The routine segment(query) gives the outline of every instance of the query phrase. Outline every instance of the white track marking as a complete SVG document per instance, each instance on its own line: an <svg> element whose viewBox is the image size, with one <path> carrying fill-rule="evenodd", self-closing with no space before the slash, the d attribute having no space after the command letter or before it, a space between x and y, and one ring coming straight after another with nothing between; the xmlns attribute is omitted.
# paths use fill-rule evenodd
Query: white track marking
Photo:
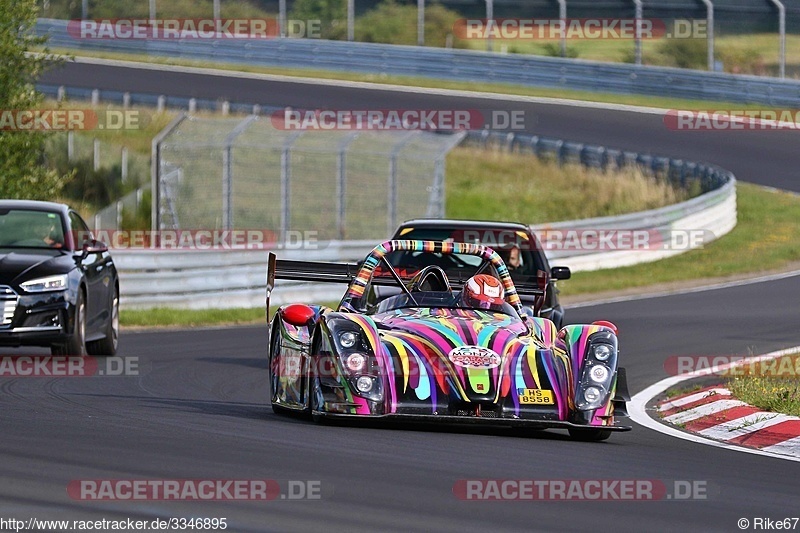
<svg viewBox="0 0 800 533"><path fill-rule="evenodd" d="M664 421L674 424L683 424L710 415L734 408L748 405L740 400L729 399L727 400L721 400L702 405L670 416L664 417Z"/></svg>
<svg viewBox="0 0 800 533"><path fill-rule="evenodd" d="M731 440L740 436L746 435L778 424L786 421L797 420L797 418L787 415L779 414L772 412L758 412L737 419L728 421L718 425L698 432L701 435L711 438L723 440Z"/></svg>
<svg viewBox="0 0 800 533"><path fill-rule="evenodd" d="M666 402L658 407L659 412L666 411L692 403L709 397L715 395L729 396L731 394L728 389L720 388L714 388Z"/></svg>
<svg viewBox="0 0 800 533"><path fill-rule="evenodd" d="M638 424L663 434L698 443L734 451L769 457L791 461L800 462L800 456L786 455L777 452L786 449L769 446L771 450L750 448L709 439L702 436L686 432L665 424L650 416L646 407L655 397L662 394L671 387L693 378L707 375L724 370L733 366L732 364L726 364L678 376L673 376L662 380L646 388L632 397L631 401L627 405L631 420ZM792 348L773 352L756 357L747 359L748 362L769 360L786 355L800 353L800 345Z"/></svg>
<svg viewBox="0 0 800 533"><path fill-rule="evenodd" d="M772 453L791 455L800 457L800 437L796 437L767 447L762 448L762 450Z"/></svg>

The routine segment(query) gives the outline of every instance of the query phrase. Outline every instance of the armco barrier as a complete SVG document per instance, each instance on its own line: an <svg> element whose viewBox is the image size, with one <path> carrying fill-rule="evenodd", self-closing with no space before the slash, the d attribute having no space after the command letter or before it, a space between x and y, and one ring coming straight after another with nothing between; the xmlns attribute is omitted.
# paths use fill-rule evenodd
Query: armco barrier
<svg viewBox="0 0 800 533"><path fill-rule="evenodd" d="M496 82L537 87L681 98L699 100L738 102L797 108L800 104L800 81L672 68L654 67L513 54L501 54L478 51L306 39L242 40L233 39L205 40L196 39L174 40L77 39L67 32L67 20L39 19L36 30L39 35L49 35L50 48L142 54L213 62L278 67L315 69L424 77L475 82Z"/></svg>
<svg viewBox="0 0 800 533"><path fill-rule="evenodd" d="M736 196L735 179L731 173L713 166L680 161L537 137L500 135L487 132L472 132L469 142L504 146L516 150L526 150L564 162L574 161L589 166L605 168L635 164L659 177L685 184L698 179L704 192L695 198L667 207L619 216L560 222L534 227L539 232L547 230L645 230L666 235L676 231L704 230L707 239L704 244L729 232L736 225ZM126 308L145 308L161 306L185 308L211 308L256 307L263 305L265 297L267 251L174 251L144 250L113 252L121 275L121 304ZM565 265L576 271L611 268L656 260L684 252L686 248L685 249L547 252L552 265ZM376 243L369 241L333 241L316 244L313 249L300 248L277 250L279 257L290 259L342 261L362 259ZM280 282L273 293L273 303L335 301L343 295L344 287L338 285L291 282Z"/></svg>

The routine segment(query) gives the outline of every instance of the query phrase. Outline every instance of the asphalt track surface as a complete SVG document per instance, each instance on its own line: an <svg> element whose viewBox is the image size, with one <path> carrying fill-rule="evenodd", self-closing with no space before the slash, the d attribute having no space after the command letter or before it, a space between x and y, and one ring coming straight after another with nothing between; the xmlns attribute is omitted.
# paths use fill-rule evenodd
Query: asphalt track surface
<svg viewBox="0 0 800 533"><path fill-rule="evenodd" d="M231 531L391 530L458 531L519 530L738 531L738 518L768 517L774 520L798 515L796 496L800 491L800 464L715 448L676 439L639 427L598 444L571 442L561 431L534 432L476 429L388 428L325 426L272 414L267 403L266 327L126 334L121 337L123 356L139 358L139 377L21 378L0 380L3 402L0 481L0 516L90 519L108 518L227 517ZM665 362L669 356L763 353L800 344L797 327L800 322L800 276L764 283L568 310L569 322L610 319L620 327L622 357L633 393L666 376ZM673 134L659 128L660 117L536 105L538 133L689 157L699 157L725 165L742 180L797 190L795 140L788 134ZM321 500L254 502L88 502L71 500L65 489L72 479L232 479L319 480L323 487ZM707 499L686 501L492 502L461 501L452 494L455 482L465 479L624 479L705 482ZM164 72L152 77L99 69L78 74L69 68L58 79L61 83L100 87L124 84L127 89L226 97L241 101L252 96L300 106L303 99L315 99L318 106L357 102L359 106L431 107L429 97L303 87L208 80L181 81ZM494 101L476 107L498 107Z"/></svg>

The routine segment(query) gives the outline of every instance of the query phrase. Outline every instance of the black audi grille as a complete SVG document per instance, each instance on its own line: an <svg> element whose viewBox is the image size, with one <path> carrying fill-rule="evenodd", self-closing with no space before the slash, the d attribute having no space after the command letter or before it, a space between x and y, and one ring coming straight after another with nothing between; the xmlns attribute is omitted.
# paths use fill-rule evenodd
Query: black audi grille
<svg viewBox="0 0 800 533"><path fill-rule="evenodd" d="M0 286L0 327L6 327L11 325L18 303L18 296L10 287L4 286Z"/></svg>

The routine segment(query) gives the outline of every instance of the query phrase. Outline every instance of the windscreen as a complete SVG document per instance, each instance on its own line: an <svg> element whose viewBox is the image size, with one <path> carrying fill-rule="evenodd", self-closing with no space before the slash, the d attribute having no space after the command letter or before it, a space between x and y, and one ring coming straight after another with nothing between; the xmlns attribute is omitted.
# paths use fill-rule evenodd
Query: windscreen
<svg viewBox="0 0 800 533"><path fill-rule="evenodd" d="M65 243L63 226L61 216L57 213L42 211L18 209L0 209L0 248L23 248L56 249L63 248Z"/></svg>

